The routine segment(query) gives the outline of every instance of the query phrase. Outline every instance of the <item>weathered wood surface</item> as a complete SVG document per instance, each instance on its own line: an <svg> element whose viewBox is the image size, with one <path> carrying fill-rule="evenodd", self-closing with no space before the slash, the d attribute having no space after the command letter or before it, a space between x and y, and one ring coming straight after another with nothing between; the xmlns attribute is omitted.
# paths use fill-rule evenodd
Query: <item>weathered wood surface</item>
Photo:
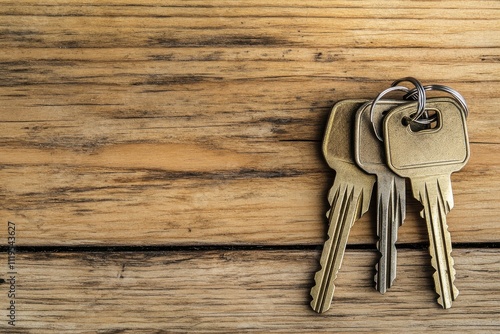
<svg viewBox="0 0 500 334"><path fill-rule="evenodd" d="M173 145L137 144L112 145L95 154L63 152L41 149L33 150L28 154L21 148L3 148L21 159L32 159L30 164L21 163L6 166L0 171L5 207L1 210L2 216L17 223L19 231L19 243L23 245L73 245L77 244L130 245L164 244L173 245L214 244L318 244L324 239L326 222L326 195L334 176L317 156L320 143L242 143L244 153L186 144ZM477 147L468 166L453 177L455 207L447 217L454 242L491 242L500 240L498 217L500 201L499 145L489 145L492 151L483 146ZM425 222L418 216L419 204L409 199L408 215L399 237L401 243L426 241ZM375 233L373 207L370 213L354 225L350 243L374 243ZM54 162L36 163L37 153ZM227 171L208 167L219 164L226 165ZM178 170L170 170L162 166L177 165ZM189 164L190 159L197 159L193 164ZM186 166L185 172L178 166Z"/></svg>
<svg viewBox="0 0 500 334"><path fill-rule="evenodd" d="M497 332L499 328L500 154L500 3L496 1L223 1L143 1L119 0L93 1L0 1L0 217L16 223L16 245L31 247L18 254L18 332L241 332L321 332L335 330L349 332ZM332 310L318 317L308 308L308 296L326 227L326 195L335 175L325 164L320 149L324 129L332 104L345 98L372 98L397 78L412 75L426 83L448 84L464 95L472 111L468 119L472 156L466 168L452 176L455 204L447 219L452 236L460 295L451 310L440 310L435 302L428 256L425 251L426 233L417 202L409 199L407 219L399 233L400 264L396 286L383 297L372 288L375 234L374 207L353 227ZM6 259L0 257L0 279L6 275ZM1 246L7 239L7 227L0 227ZM0 317L0 331L11 330ZM8 284L0 284L0 295L6 294ZM153 252L134 246L155 246ZM5 300L0 298L0 307L5 314ZM240 250L227 251L228 244ZM198 250L205 245L212 251Z"/></svg>
<svg viewBox="0 0 500 334"><path fill-rule="evenodd" d="M19 332L48 333L60 332L84 333L93 332L102 333L243 332L241 331L295 333L314 332L338 332L449 333L496 332L500 326L500 280L498 250L472 249L454 250L460 295L452 309L443 310L435 302L437 297L433 289L428 254L420 250L405 250L400 252L398 276L395 286L383 296L373 288L373 266L377 256L371 251L348 251L338 280L333 308L327 313L319 316L309 308L309 288L319 255L319 251L229 251L149 253L70 253L56 254L36 253L18 254L18 274ZM2 309L2 320L6 311Z"/></svg>
<svg viewBox="0 0 500 334"><path fill-rule="evenodd" d="M453 176L456 206L448 219L455 243L499 241L500 183L499 163L500 91L498 83L500 39L498 2L443 2L423 5L417 2L280 2L272 5L265 1L227 2L170 1L168 5L149 2L136 5L130 1L95 2L84 5L70 1L52 4L24 1L0 5L0 137L2 217L18 222L21 245L256 244L319 244L324 238L326 203L325 196L334 176L321 158L320 143L330 108L339 98L371 98L396 78L412 74L426 83L441 83L453 86L467 98L472 112L468 122L473 157L465 169ZM416 202L410 202L408 218L399 238L401 243L424 242L426 237ZM350 244L374 243L372 217L366 216L353 228Z"/></svg>

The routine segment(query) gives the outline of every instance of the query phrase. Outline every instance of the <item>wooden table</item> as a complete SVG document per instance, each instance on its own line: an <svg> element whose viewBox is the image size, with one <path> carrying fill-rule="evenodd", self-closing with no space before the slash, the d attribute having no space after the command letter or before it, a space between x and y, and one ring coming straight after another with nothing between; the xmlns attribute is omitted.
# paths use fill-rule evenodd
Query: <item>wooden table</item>
<svg viewBox="0 0 500 334"><path fill-rule="evenodd" d="M6 333L74 333L273 332L457 332L498 332L500 328L500 3L496 1L286 1L168 0L44 1L0 1L0 155L1 237L0 276L0 330ZM331 107L338 99L372 98L395 79L410 75L424 82L450 85L465 96L471 111L468 123L472 155L467 167L452 176L455 206L448 216L460 295L449 311L436 305L425 224L418 214L421 205L409 197L407 218L399 234L398 276L394 287L383 296L373 289L374 264L377 260L374 205L353 227L331 310L319 316L309 308L309 295L326 231L327 192L335 177L321 155L322 136ZM8 266L8 234L15 224L15 251L13 268ZM15 304L15 327L8 324L12 300ZM13 286L16 296L7 297Z"/></svg>

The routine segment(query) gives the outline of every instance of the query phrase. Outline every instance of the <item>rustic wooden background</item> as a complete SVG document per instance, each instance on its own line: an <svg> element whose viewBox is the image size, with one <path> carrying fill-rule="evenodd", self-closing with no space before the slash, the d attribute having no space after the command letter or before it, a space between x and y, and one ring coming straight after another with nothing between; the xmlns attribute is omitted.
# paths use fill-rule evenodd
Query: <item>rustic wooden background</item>
<svg viewBox="0 0 500 334"><path fill-rule="evenodd" d="M8 333L97 332L102 333L243 332L497 332L500 328L500 9L499 1L367 1L171 0L39 1L0 1L0 236L3 247L0 259L0 276L7 273L7 220L16 223L17 327L7 326L8 284L0 284L0 331ZM399 234L399 262L397 284L384 296L373 289L375 246L374 207L353 227L331 311L319 316L309 309L309 295L326 231L326 195L334 177L319 152L324 128L333 102L348 98L372 98L395 79L410 75L428 83L451 85L465 96L471 111L468 121L472 155L467 167L452 176L456 206L449 215L460 296L449 311L436 305L424 222L418 216L419 205L409 198L408 216Z"/></svg>

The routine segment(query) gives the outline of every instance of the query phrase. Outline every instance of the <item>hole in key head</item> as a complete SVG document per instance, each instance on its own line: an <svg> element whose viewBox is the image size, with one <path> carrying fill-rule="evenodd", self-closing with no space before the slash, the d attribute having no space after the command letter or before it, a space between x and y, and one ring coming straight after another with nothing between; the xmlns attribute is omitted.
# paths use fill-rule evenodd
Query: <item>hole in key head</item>
<svg viewBox="0 0 500 334"><path fill-rule="evenodd" d="M405 117L402 119L402 123L405 127L408 126L412 132L419 132L425 130L432 130L440 128L441 124L441 116L437 109L426 109L427 115L425 118L431 120L428 124L423 124L416 122L411 121L415 114L410 115L410 117Z"/></svg>

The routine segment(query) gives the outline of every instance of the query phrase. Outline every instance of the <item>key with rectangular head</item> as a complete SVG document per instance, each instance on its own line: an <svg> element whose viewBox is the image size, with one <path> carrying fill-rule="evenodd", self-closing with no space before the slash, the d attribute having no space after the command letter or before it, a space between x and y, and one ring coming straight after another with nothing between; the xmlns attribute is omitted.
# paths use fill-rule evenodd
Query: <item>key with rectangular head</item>
<svg viewBox="0 0 500 334"><path fill-rule="evenodd" d="M455 276L454 261L451 255L452 249L451 239L446 220L446 215L454 206L450 176L452 172L460 170L468 160L470 153L465 117L462 109L455 101L449 98L433 98L428 100L426 109L437 114L437 123L434 127L416 132L412 130L411 124L405 125L408 119L416 111L416 103L407 104L394 109L384 118L384 138L388 165L393 171L401 176L410 178L413 195L424 207L421 215L426 221L429 236L431 261L432 265L436 271L433 275L436 291L439 295L438 302L444 308L450 308L460 292L454 285Z"/></svg>
<svg viewBox="0 0 500 334"><path fill-rule="evenodd" d="M355 220L361 217L368 209L372 190L375 180L374 176L366 173L355 164L353 154L353 123L355 112L366 100L347 100L336 103L331 112L323 143L323 153L329 166L336 171L334 183L329 192L328 199L331 207L327 214L329 222L328 236L325 242L320 260L321 269L315 275L315 285L311 290L312 301L311 306L316 312L321 313L327 311L330 307L335 287L333 283L336 278L342 262L350 230Z"/></svg>
<svg viewBox="0 0 500 334"><path fill-rule="evenodd" d="M392 286L396 276L397 253L396 248L397 235L399 226L404 222L406 209L405 179L394 173L386 164L384 144L375 135L370 117L372 102L366 102L356 113L354 125L354 151L356 163L367 173L376 175L377 203L377 247L380 253L380 258L376 267L375 281L377 290L383 294ZM405 101L387 100L379 100L374 107L373 121L375 126L380 128L384 114L393 108L401 105Z"/></svg>

